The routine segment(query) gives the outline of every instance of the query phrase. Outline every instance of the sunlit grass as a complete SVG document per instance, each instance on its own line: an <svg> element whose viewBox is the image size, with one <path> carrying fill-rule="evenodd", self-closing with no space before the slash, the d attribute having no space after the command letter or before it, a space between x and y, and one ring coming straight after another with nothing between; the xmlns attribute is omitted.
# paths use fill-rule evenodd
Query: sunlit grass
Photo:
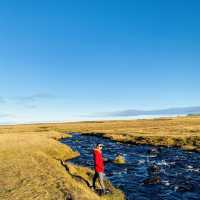
<svg viewBox="0 0 200 200"><path fill-rule="evenodd" d="M61 160L67 160L78 155L78 152L75 152L65 145L55 141L63 137L71 137L65 132L79 132L85 134L99 134L117 141L125 142L129 142L137 144L146 144L170 146L177 146L189 150L200 150L200 116L191 116L189 117L180 117L164 119L113 121L87 122L47 124L18 125L14 126L0 126L0 199L8 200L13 199L43 199L65 199L67 195L71 195L73 199L97 200L100 199L123 199L123 195L120 191L113 189L113 195L107 195L104 197L100 197L92 191L81 181L73 178L60 163ZM73 174L79 174L91 183L92 173L94 172L89 169L68 164L68 166Z"/></svg>
<svg viewBox="0 0 200 200"><path fill-rule="evenodd" d="M99 134L117 141L134 143L137 144L150 144L154 145L175 146L190 150L200 150L200 116L191 116L187 117L165 118L156 119L136 120L107 121L89 122L66 123L56 124L30 125L36 130L42 127L48 130L52 130L64 132L79 132L85 134Z"/></svg>
<svg viewBox="0 0 200 200"><path fill-rule="evenodd" d="M75 200L83 199L88 200L94 199L95 200L106 199L111 199L115 197L119 200L123 200L123 195L120 191L113 189L113 194L104 197L100 197L91 190L85 184L80 181L75 179L66 171L65 167L61 165L61 160L67 160L79 155L79 153L73 151L67 146L56 141L57 138L67 137L67 135L48 128L43 128L33 125L29 126L25 125L26 126L1 127L0 130L1 134L0 135L0 199L7 200L25 200L38 199L42 200L51 199L60 199L64 200L68 196ZM90 169L78 167L78 174L84 178L88 178L87 174ZM75 169L75 166L70 167Z"/></svg>

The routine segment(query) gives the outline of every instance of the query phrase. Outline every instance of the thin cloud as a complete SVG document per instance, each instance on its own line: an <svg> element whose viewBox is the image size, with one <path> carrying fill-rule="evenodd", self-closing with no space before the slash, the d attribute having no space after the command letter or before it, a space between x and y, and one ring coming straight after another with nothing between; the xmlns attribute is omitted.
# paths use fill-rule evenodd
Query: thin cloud
<svg viewBox="0 0 200 200"><path fill-rule="evenodd" d="M179 115L196 114L200 114L200 105L198 108L198 106L196 107L184 107L172 108L156 110L133 110L135 109L124 110L112 112L98 113L90 116L97 117L129 117L133 116L150 115Z"/></svg>
<svg viewBox="0 0 200 200"><path fill-rule="evenodd" d="M4 113L0 114L0 125L13 124L17 124L15 123L20 122L21 119L20 116L15 115L13 114L7 113Z"/></svg>
<svg viewBox="0 0 200 200"><path fill-rule="evenodd" d="M25 105L26 108L33 109L37 108L37 105Z"/></svg>
<svg viewBox="0 0 200 200"><path fill-rule="evenodd" d="M40 94L36 94L28 96L18 97L17 100L23 102L35 102L41 100L50 100L58 98L55 96L56 95L45 93L38 93Z"/></svg>
<svg viewBox="0 0 200 200"><path fill-rule="evenodd" d="M4 97L0 96L0 103L6 103L6 101Z"/></svg>
<svg viewBox="0 0 200 200"><path fill-rule="evenodd" d="M10 114L0 114L0 119L6 119L4 118L8 119L12 119L16 118L16 115Z"/></svg>
<svg viewBox="0 0 200 200"><path fill-rule="evenodd" d="M41 104L39 103L44 103L52 101L59 99L61 98L53 94L47 93L37 93L35 94L24 96L16 96L4 97L0 96L0 104L5 104L5 103L9 105L14 106L12 105L23 107L29 109L36 109ZM2 117L5 116L7 115L2 115Z"/></svg>
<svg viewBox="0 0 200 200"><path fill-rule="evenodd" d="M13 99L15 102L16 103L23 106L27 108L33 109L37 108L39 102L40 103L42 101L48 101L57 99L58 97L52 94L46 93L37 93L39 94L35 94L27 96L22 96L13 98Z"/></svg>

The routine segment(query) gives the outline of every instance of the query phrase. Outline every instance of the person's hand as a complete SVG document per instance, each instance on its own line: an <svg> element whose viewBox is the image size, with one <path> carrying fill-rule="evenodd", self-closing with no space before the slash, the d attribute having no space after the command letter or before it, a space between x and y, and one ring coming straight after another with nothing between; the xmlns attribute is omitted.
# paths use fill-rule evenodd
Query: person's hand
<svg viewBox="0 0 200 200"><path fill-rule="evenodd" d="M105 158L104 161L105 163L112 162L112 160L107 158Z"/></svg>

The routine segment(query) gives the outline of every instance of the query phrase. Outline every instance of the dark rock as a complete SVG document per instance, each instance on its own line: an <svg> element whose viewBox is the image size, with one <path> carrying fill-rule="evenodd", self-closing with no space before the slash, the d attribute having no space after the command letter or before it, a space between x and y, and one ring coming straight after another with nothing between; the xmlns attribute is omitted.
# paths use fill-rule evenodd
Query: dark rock
<svg viewBox="0 0 200 200"><path fill-rule="evenodd" d="M152 155L156 155L155 156L159 154L160 153L160 149L156 148L152 148L148 150L148 154Z"/></svg>
<svg viewBox="0 0 200 200"><path fill-rule="evenodd" d="M183 183L180 185L176 186L176 191L181 192L188 192L193 190L193 186L190 184L186 182L187 183Z"/></svg>
<svg viewBox="0 0 200 200"><path fill-rule="evenodd" d="M159 173L160 171L160 167L156 165L153 165L149 167L148 170L149 173Z"/></svg>
<svg viewBox="0 0 200 200"><path fill-rule="evenodd" d="M152 184L156 184L160 183L161 179L160 181L160 177L152 177L154 178L149 178L143 181L144 184L147 185Z"/></svg>

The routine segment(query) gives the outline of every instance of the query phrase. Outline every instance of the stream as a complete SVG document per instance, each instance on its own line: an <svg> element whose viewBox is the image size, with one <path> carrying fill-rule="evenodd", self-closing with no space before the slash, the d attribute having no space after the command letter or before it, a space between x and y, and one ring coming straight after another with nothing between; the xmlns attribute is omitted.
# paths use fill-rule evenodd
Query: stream
<svg viewBox="0 0 200 200"><path fill-rule="evenodd" d="M127 200L200 200L200 153L185 151L177 148L155 147L148 145L139 145L125 144L113 141L112 140L96 136L86 135L82 135L77 133L73 133L71 138L62 139L61 142L69 146L74 150L80 152L80 157L70 160L75 164L76 164L93 168L92 150L98 142L105 145L103 149L103 157L113 161L117 155L121 155L125 157L126 163L121 165L110 162L105 163L105 172L106 176L112 183L115 187L121 189L125 194Z"/></svg>

